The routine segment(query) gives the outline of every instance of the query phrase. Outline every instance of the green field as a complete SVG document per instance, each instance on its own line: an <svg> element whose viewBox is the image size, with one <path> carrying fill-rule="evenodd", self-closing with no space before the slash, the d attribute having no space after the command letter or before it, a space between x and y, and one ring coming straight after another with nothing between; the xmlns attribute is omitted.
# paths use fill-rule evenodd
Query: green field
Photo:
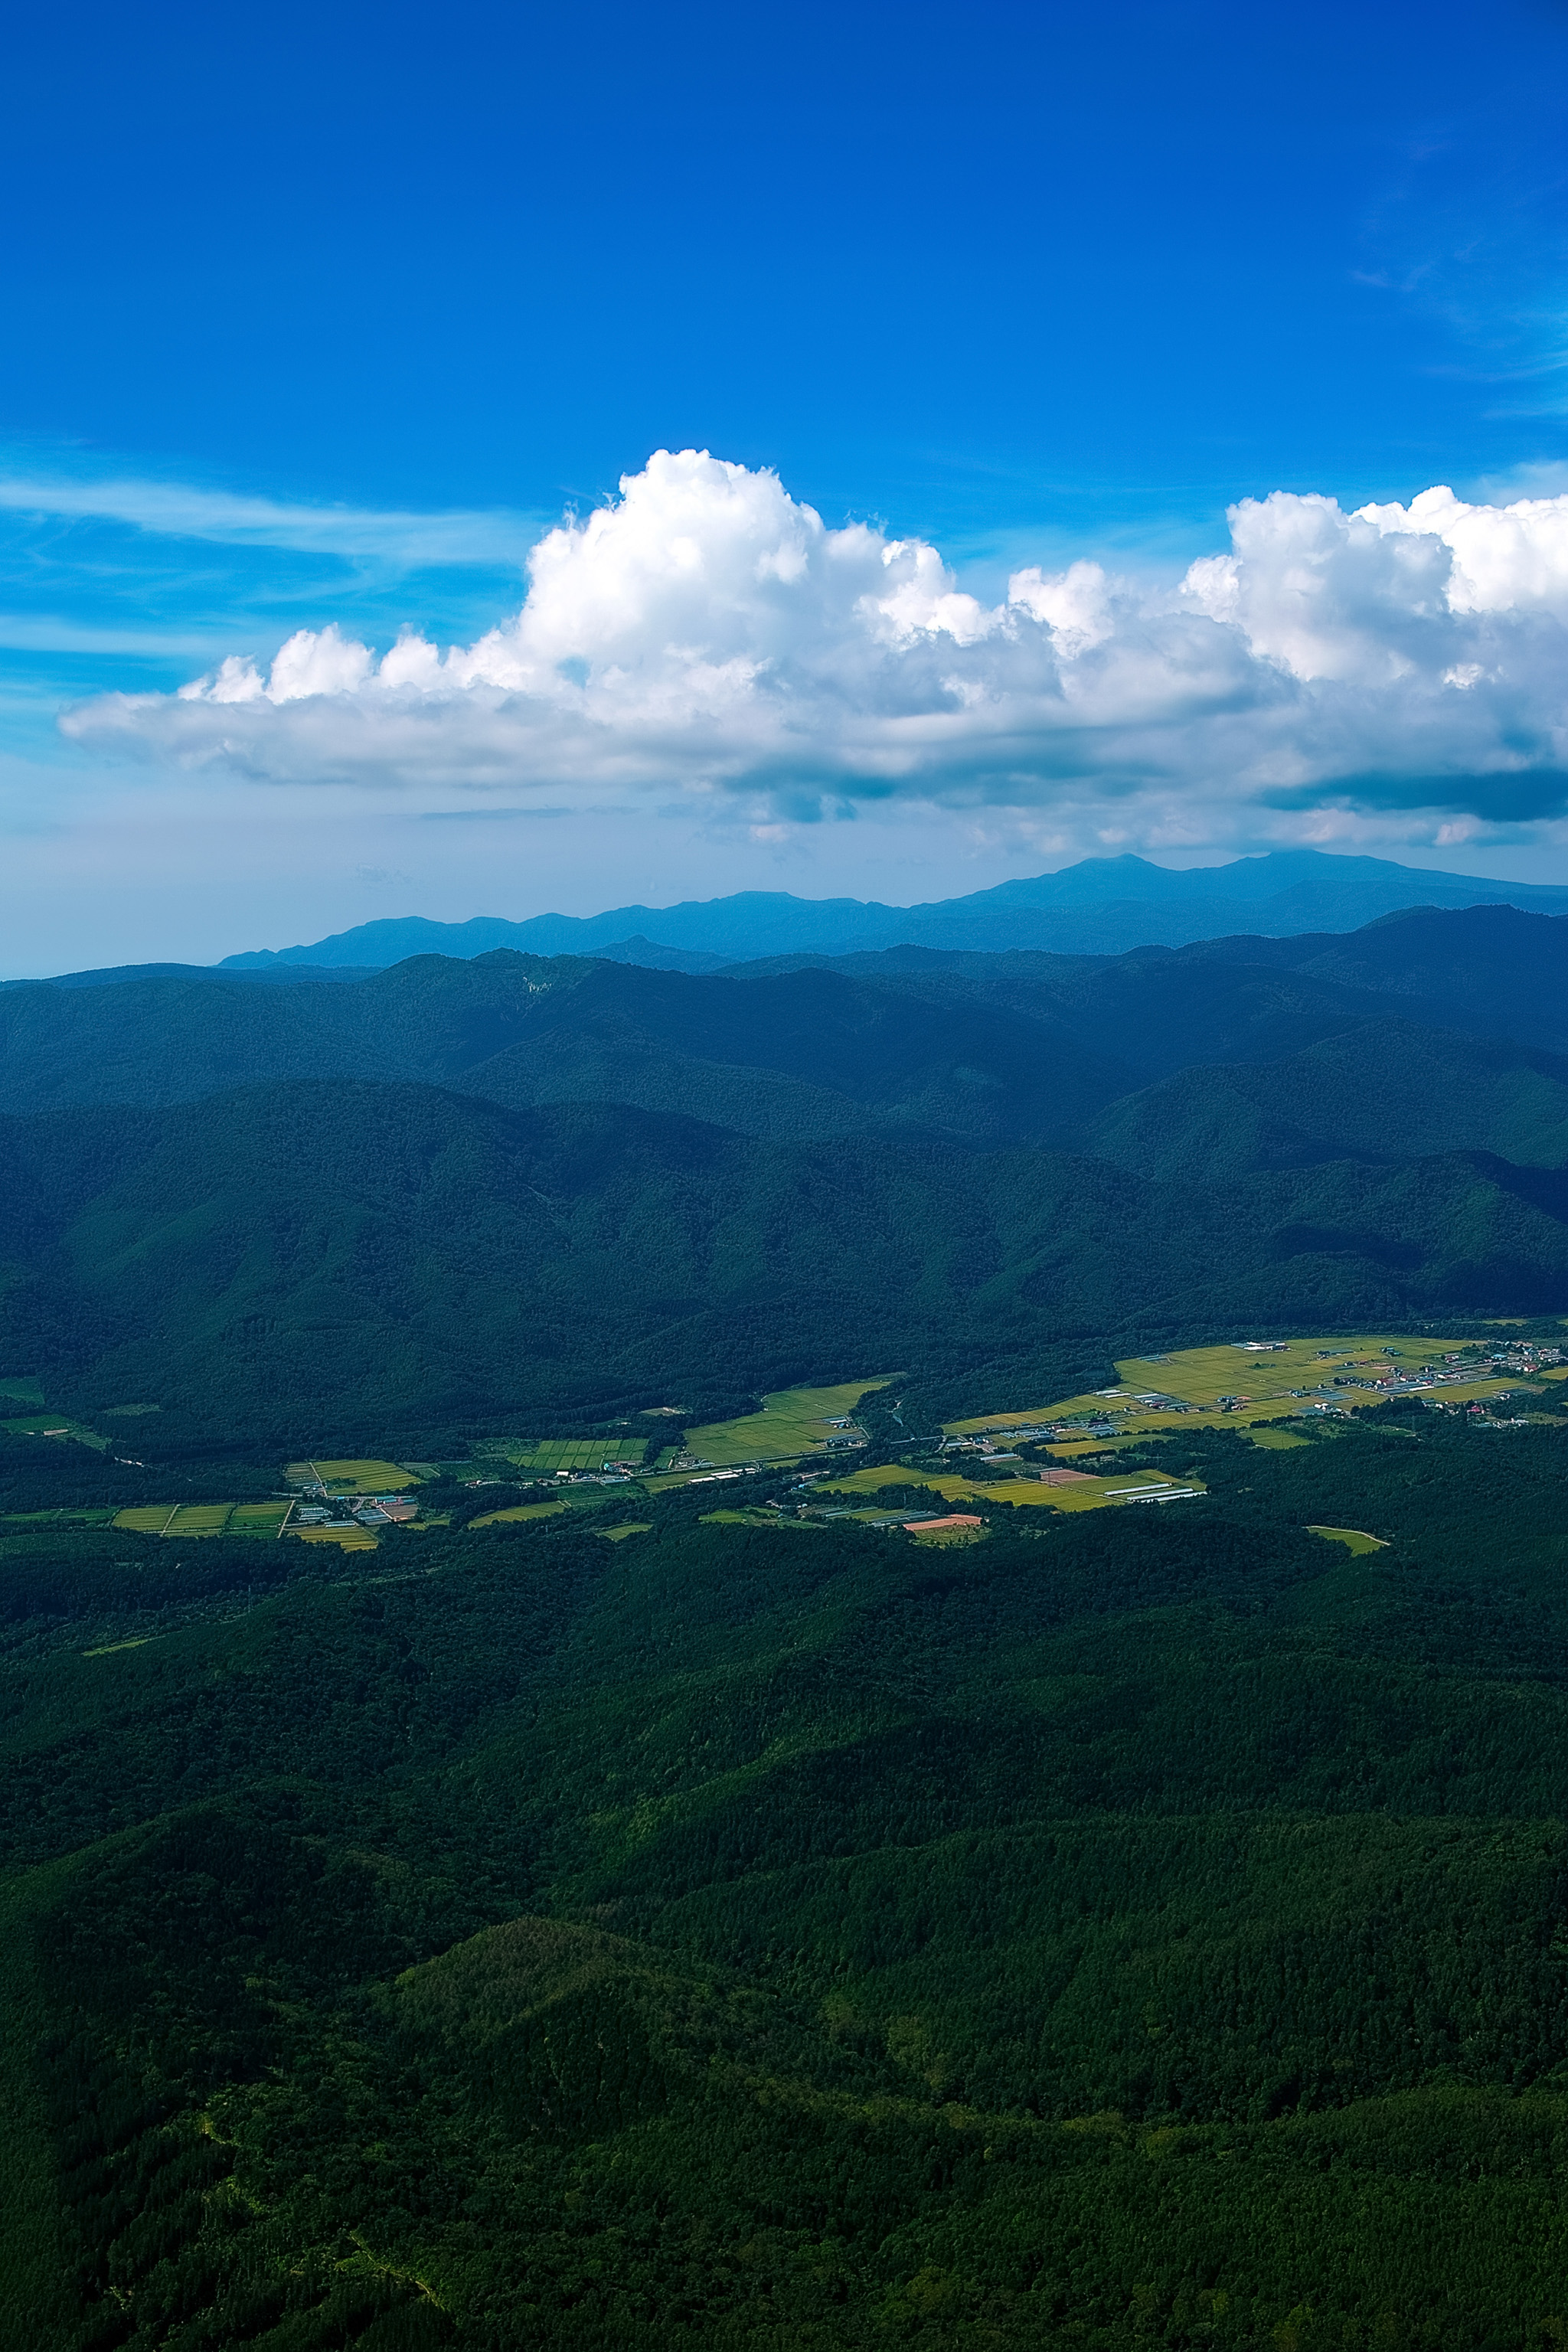
<svg viewBox="0 0 1568 2352"><path fill-rule="evenodd" d="M243 1503L234 1507L226 1529L229 1536L250 1535L268 1537L277 1535L290 1507L289 1502L279 1501Z"/></svg>
<svg viewBox="0 0 1568 2352"><path fill-rule="evenodd" d="M618 1434L584 1439L521 1440L495 1450L497 1455L513 1464L519 1470L536 1476L552 1475L562 1470L598 1470L607 1463L621 1462L640 1465L645 1458L648 1441L643 1436Z"/></svg>
<svg viewBox="0 0 1568 2352"><path fill-rule="evenodd" d="M506 1507L476 1518L469 1524L478 1528L544 1517L566 1511L572 1507L563 1496L559 1500Z"/></svg>
<svg viewBox="0 0 1568 2352"><path fill-rule="evenodd" d="M559 1492L551 1500L503 1507L478 1517L468 1524L479 1528L544 1518L570 1511L597 1508L608 1498L597 1488ZM618 1529L606 1531L624 1535L635 1530L630 1525L623 1525ZM641 1503L643 1496L638 1491L633 1507Z"/></svg>
<svg viewBox="0 0 1568 2352"><path fill-rule="evenodd" d="M827 1422L853 1414L862 1397L889 1384L894 1374L821 1388L796 1388L766 1395L760 1413L687 1431L687 1452L720 1468L749 1461L791 1461L822 1447L829 1433Z"/></svg>
<svg viewBox="0 0 1568 2352"><path fill-rule="evenodd" d="M1277 1441L1289 1433L1266 1428L1306 1410L1314 1399L1294 1396L1291 1391L1312 1390L1337 1371L1372 1378L1380 1367L1407 1373L1426 1363L1441 1367L1453 1344L1428 1339L1359 1334L1300 1338L1267 1352L1252 1352L1243 1344L1231 1344L1177 1351L1168 1356L1118 1360L1119 1392L1089 1392L1018 1412L982 1416L948 1424L949 1434L1004 1433L1020 1424L1097 1414L1118 1420L1117 1437L1205 1427L1262 1428ZM1521 1375L1489 1372L1430 1391L1448 1402L1468 1402L1519 1387ZM1377 1402L1375 1391L1353 1388L1339 1392L1345 1409ZM1176 1400L1178 1409L1140 1404L1134 1393L1140 1391L1159 1392ZM1078 1443L1093 1450L1107 1441L1105 1439L1064 1440L1056 1450L1067 1452ZM1239 1398L1237 1407L1221 1410L1220 1397Z"/></svg>
<svg viewBox="0 0 1568 2352"><path fill-rule="evenodd" d="M239 1504L223 1503L205 1506L161 1504L132 1507L114 1514L112 1525L130 1531L190 1538L220 1535L276 1537L290 1507L282 1500Z"/></svg>
<svg viewBox="0 0 1568 2352"><path fill-rule="evenodd" d="M1323 1525L1310 1525L1308 1531L1324 1538L1341 1543L1353 1555L1362 1555L1389 1548L1385 1540L1373 1536L1363 1530Z"/></svg>
<svg viewBox="0 0 1568 2352"><path fill-rule="evenodd" d="M120 1528L163 1536L208 1537L224 1533L235 1506L226 1503L208 1506L174 1505L136 1506L121 1511L115 1517L114 1525Z"/></svg>
<svg viewBox="0 0 1568 2352"><path fill-rule="evenodd" d="M107 1452L109 1441L90 1429L67 1416L38 1412L23 1417L5 1420L0 1424L7 1433L19 1436L46 1435L73 1440L100 1452Z"/></svg>
<svg viewBox="0 0 1568 2352"><path fill-rule="evenodd" d="M119 1512L112 1522L116 1528L136 1532L158 1535L167 1531L177 1513L178 1506L159 1504L129 1507Z"/></svg>
<svg viewBox="0 0 1568 2352"><path fill-rule="evenodd" d="M320 1478L326 1486L357 1494L373 1494L397 1491L420 1482L415 1474L404 1466L383 1460L364 1458L357 1459L289 1463L286 1475L289 1481L301 1484L312 1478Z"/></svg>

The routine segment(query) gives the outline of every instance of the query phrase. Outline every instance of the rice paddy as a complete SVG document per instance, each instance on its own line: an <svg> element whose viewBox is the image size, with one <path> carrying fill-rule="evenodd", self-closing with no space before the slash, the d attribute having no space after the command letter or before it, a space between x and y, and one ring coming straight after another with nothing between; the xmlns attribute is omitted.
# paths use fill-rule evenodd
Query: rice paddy
<svg viewBox="0 0 1568 2352"><path fill-rule="evenodd" d="M161 1536L198 1538L220 1535L277 1538L291 1506L279 1500L258 1503L201 1505L162 1504L127 1507L114 1515L112 1524L119 1528Z"/></svg>
<svg viewBox="0 0 1568 2352"><path fill-rule="evenodd" d="M286 1501L242 1503L234 1507L225 1531L229 1536L250 1536L274 1538L280 1531L290 1507Z"/></svg>
<svg viewBox="0 0 1568 2352"><path fill-rule="evenodd" d="M290 1463L285 1475L290 1484L304 1485L318 1481L332 1489L361 1495L396 1492L418 1482L417 1475L406 1466L375 1458Z"/></svg>
<svg viewBox="0 0 1568 2352"><path fill-rule="evenodd" d="M488 1449L481 1464L473 1465L493 1472L497 1460L504 1460L530 1476L549 1476L562 1471L597 1471L615 1464L642 1465L649 1441L644 1436L617 1434L584 1439L519 1440Z"/></svg>
<svg viewBox="0 0 1568 2352"><path fill-rule="evenodd" d="M823 1450L835 1432L829 1425L833 1421L851 1419L861 1399L897 1378L895 1374L819 1388L796 1388L766 1395L760 1413L686 1431L687 1453L718 1468L751 1462L789 1462Z"/></svg>
<svg viewBox="0 0 1568 2352"><path fill-rule="evenodd" d="M949 1434L1004 1433L1026 1427L1050 1426L1052 1449L1063 1458L1100 1449L1108 1441L1200 1427L1227 1426L1245 1430L1265 1444L1290 1444L1297 1434L1283 1424L1331 1404L1345 1409L1373 1403L1429 1368L1445 1376L1431 1391L1446 1402L1465 1403L1519 1387L1522 1374L1479 1366L1448 1360L1459 1353L1449 1344L1420 1338L1360 1334L1305 1337L1283 1342L1236 1343L1119 1361L1116 1388L1040 1404L1026 1411L982 1416L948 1424Z"/></svg>
<svg viewBox="0 0 1568 2352"><path fill-rule="evenodd" d="M1155 1473L1114 1472L1095 1475L1086 1475L1063 1486L1030 1478L972 1482L961 1475L931 1474L894 1465L873 1467L823 1483L815 1490L818 1496L875 1496L884 1487L915 1485L933 1491L955 1507L986 1499L1025 1507L1074 1511L1127 1503L1152 1502L1163 1496L1173 1500L1205 1492L1199 1482L1169 1478Z"/></svg>

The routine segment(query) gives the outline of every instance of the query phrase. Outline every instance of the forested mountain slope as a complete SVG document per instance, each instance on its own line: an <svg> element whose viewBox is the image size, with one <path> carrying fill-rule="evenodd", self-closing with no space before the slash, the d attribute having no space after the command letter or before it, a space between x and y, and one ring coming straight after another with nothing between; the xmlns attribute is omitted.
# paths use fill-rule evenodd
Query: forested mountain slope
<svg viewBox="0 0 1568 2352"><path fill-rule="evenodd" d="M1279 1061L1193 1068L1117 1102L1094 1123L1087 1141L1097 1155L1146 1175L1192 1182L1215 1181L1258 1168L1300 1166L1336 1159L1389 1161L1436 1152L1480 1150L1530 1165L1560 1169L1568 1160L1568 1060L1517 1045L1387 1021L1357 1025Z"/></svg>
<svg viewBox="0 0 1568 2352"><path fill-rule="evenodd" d="M994 1521L967 1551L851 1527L705 1525L691 1490L650 1501L642 1531L606 1543L615 1515L460 1533L395 1531L365 1559L215 1541L197 1586L171 1544L34 1529L0 1538L6 2200L0 2213L0 2324L31 2352L301 2350L858 2352L882 2343L957 2352L1552 2347L1568 2299L1568 1717L1560 1426L1484 1435L1413 1407L1269 1454L1219 1432L1164 1449L1210 1489L1175 1510ZM1349 1521L1385 1544L1357 1558L1307 1528Z"/></svg>
<svg viewBox="0 0 1568 2352"><path fill-rule="evenodd" d="M1353 1021L1390 1014L1485 1035L1511 1036L1554 1052L1568 1050L1568 921L1506 908L1442 910L1426 908L1391 915L1352 934L1270 939L1253 934L1211 938L1177 950L1149 948L1109 957L945 953L913 947L833 959L776 959L732 969L749 975L799 970L808 961L876 985L902 987L936 1000L1007 1006L1060 1024L1080 1042L1110 1039L1150 1076L1207 1061L1261 1060L1293 1052Z"/></svg>
<svg viewBox="0 0 1568 2352"><path fill-rule="evenodd" d="M1066 1138L1095 1109L1137 1080L1113 1052L1085 1046L1026 1007L931 1004L903 992L816 971L743 981L697 977L572 958L540 959L500 951L476 961L418 958L357 983L252 989L215 978L154 978L96 991L40 986L0 994L0 1100L17 1112L78 1102L160 1104L195 1101L223 1087L291 1077L401 1077L453 1086L502 1101L609 1100L706 1117L747 1132L785 1135L931 1129L992 1144L1039 1134Z"/></svg>
<svg viewBox="0 0 1568 2352"><path fill-rule="evenodd" d="M1386 917L1349 936L1320 936L1261 941L1246 938L1210 940L1178 952L1175 961L1183 966L1228 962L1289 970L1300 978L1403 998L1426 1019L1513 1036L1561 1052L1568 1044L1568 924L1559 918L1503 908L1479 907L1457 912L1424 908Z"/></svg>
<svg viewBox="0 0 1568 2352"><path fill-rule="evenodd" d="M1229 940L1113 958L939 955L910 949L847 961L700 976L569 957L416 958L369 978L260 988L218 974L131 977L100 989L40 983L0 992L0 1105L16 1113L86 1102L173 1106L241 1084L345 1076L439 1084L510 1104L599 1100L700 1118L742 1133L784 1139L872 1133L942 1135L983 1149L1026 1141L1083 1145L1105 1107L1153 1080L1204 1064L1268 1063L1387 1016L1568 1051L1568 923L1504 908L1397 917L1342 942Z"/></svg>
<svg viewBox="0 0 1568 2352"><path fill-rule="evenodd" d="M1361 1328L1417 1314L1568 1308L1568 1175L1463 1152L1377 1167L1346 1160L1207 1182L1152 1181L1100 1161L1035 1150L986 1154L871 1139L803 1145L761 1143L700 1122L592 1105L518 1110L426 1087L312 1081L213 1097L189 1116L110 1109L40 1115L0 1129L10 1181L0 1206L3 1358L96 1408L147 1398L297 1449L332 1429L415 1433L463 1417L616 1411L660 1402L670 1385L720 1399L850 1369L994 1367L999 1391L1038 1384L1062 1349L1120 1332L1149 1344L1231 1324Z"/></svg>
<svg viewBox="0 0 1568 2352"><path fill-rule="evenodd" d="M1568 1318L1568 925L1493 908L1402 915L1348 939L1230 939L1115 957L893 951L717 975L505 951L281 985L181 971L0 992L0 2340L47 2352L1558 2352L1568 2340L1568 1423L1553 1351ZM1098 1481L1001 1489L975 1459L963 1528L909 1534L828 1515L875 1492L921 1513L948 1492L935 1425L1103 1389L1119 1361L1203 1343L1239 1386L1268 1336L1468 1329L1542 1316L1521 1400L1460 1416L1468 1373L1403 1404L1257 1431L1121 1421ZM805 1490L783 1469L732 1486L583 1485L520 1520L469 1449L502 1433L698 1432L773 1388L898 1377L864 1412L870 1480ZM421 1524L290 1540L226 1509L332 1458L434 1465ZM1368 1395L1368 1358L1317 1402ZM1310 1338L1285 1376L1331 1381Z"/></svg>

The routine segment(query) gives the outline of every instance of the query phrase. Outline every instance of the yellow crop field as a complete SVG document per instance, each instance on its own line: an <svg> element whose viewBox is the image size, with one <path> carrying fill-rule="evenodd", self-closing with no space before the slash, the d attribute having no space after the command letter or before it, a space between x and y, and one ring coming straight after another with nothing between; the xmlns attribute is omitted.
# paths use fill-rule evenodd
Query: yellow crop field
<svg viewBox="0 0 1568 2352"><path fill-rule="evenodd" d="M171 1505L165 1504L128 1507L116 1515L113 1524L116 1528L160 1535L175 1535L189 1538L213 1536L223 1532L234 1506L226 1503L213 1506Z"/></svg>
<svg viewBox="0 0 1568 2352"><path fill-rule="evenodd" d="M308 1543L334 1543L349 1552L377 1549L377 1539L369 1530L358 1528L342 1530L324 1527L290 1528L289 1535Z"/></svg>
<svg viewBox="0 0 1568 2352"><path fill-rule="evenodd" d="M718 1467L751 1461L789 1461L824 1448L831 1420L851 1417L863 1397L886 1385L897 1375L888 1375L822 1388L798 1388L765 1395L761 1413L687 1431L687 1451Z"/></svg>
<svg viewBox="0 0 1568 2352"><path fill-rule="evenodd" d="M203 1506L162 1504L125 1507L113 1516L112 1524L118 1528L170 1537L198 1538L224 1534L276 1537L290 1507L280 1501Z"/></svg>
<svg viewBox="0 0 1568 2352"><path fill-rule="evenodd" d="M1200 1427L1227 1426L1259 1432L1264 1443L1288 1441L1293 1433L1276 1426L1320 1402L1320 1384L1331 1385L1334 1375L1373 1382L1380 1373L1413 1377L1425 1365L1445 1370L1444 1356L1454 1351L1440 1341L1372 1334L1310 1336L1255 1349L1244 1344L1228 1344L1119 1361L1116 1388L1049 1402L1026 1411L987 1415L948 1424L949 1434L1006 1433L1019 1426L1098 1416L1116 1423L1112 1435L1054 1441L1052 1449L1066 1458L1122 1439ZM1450 1402L1466 1402L1519 1386L1521 1374L1488 1372L1470 1380L1446 1381L1431 1392ZM1345 1409L1377 1402L1381 1392L1371 1387L1347 1387L1331 1393Z"/></svg>
<svg viewBox="0 0 1568 2352"><path fill-rule="evenodd" d="M210 1506L181 1506L163 1532L168 1535L185 1538L215 1536L224 1532L234 1507L227 1503Z"/></svg>
<svg viewBox="0 0 1568 2352"><path fill-rule="evenodd" d="M414 1473L394 1463L374 1459L353 1459L291 1463L285 1473L289 1481L301 1483L315 1476L330 1486L363 1495L399 1491L419 1482Z"/></svg>
<svg viewBox="0 0 1568 2352"><path fill-rule="evenodd" d="M983 1485L958 1475L911 1471L896 1465L880 1465L823 1483L815 1490L818 1496L874 1496L883 1487L914 1485L931 1489L953 1507L987 1498L1023 1507L1073 1511L1135 1501L1141 1494L1192 1488L1194 1492L1205 1492L1198 1481L1171 1479L1153 1473L1113 1473L1089 1476L1068 1486L1050 1486L1037 1479L987 1480Z"/></svg>

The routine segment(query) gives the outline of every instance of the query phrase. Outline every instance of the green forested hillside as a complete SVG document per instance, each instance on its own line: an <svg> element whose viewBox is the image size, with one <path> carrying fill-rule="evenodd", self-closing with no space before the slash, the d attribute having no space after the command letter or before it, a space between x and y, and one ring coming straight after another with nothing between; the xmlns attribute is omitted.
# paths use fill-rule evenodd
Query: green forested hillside
<svg viewBox="0 0 1568 2352"><path fill-rule="evenodd" d="M736 970L758 973L789 971L810 960L873 986L899 985L939 999L1006 1006L1058 1023L1081 1044L1111 1044L1149 1079L1204 1063L1279 1059L1368 1018L1393 1017L1525 1043L1560 1055L1568 1049L1568 925L1558 918L1490 906L1448 911L1427 906L1388 915L1353 933L1272 938L1251 935L1205 939L1177 949L1135 948L1117 956L941 952L914 947L830 959L780 959Z"/></svg>
<svg viewBox="0 0 1568 2352"><path fill-rule="evenodd" d="M1193 1069L1117 1102L1095 1122L1089 1140L1096 1154L1142 1174L1194 1181L1339 1159L1390 1161L1437 1152L1480 1150L1525 1165L1557 1168L1568 1161L1568 1062L1523 1045L1389 1022L1361 1024L1278 1061Z"/></svg>
<svg viewBox="0 0 1568 2352"><path fill-rule="evenodd" d="M7 2138L4 2277L10 2339L54 2347L1281 2347L1555 2345L1568 2307L1568 1699L1562 1425L1482 1432L1413 1409L1378 1413L1283 1454L1211 1431L1159 1451L1211 1489L1176 1508L1028 1521L990 1506L986 1539L959 1553L847 1526L704 1526L693 1489L650 1503L647 1531L607 1545L586 1518L459 1533L394 1531L379 1553L328 1570L297 1546L281 1583L243 1591L210 1544L198 1589L154 1542L41 1533L1 1542ZM1386 1549L1354 1557L1306 1523L1366 1527Z"/></svg>
<svg viewBox="0 0 1568 2352"><path fill-rule="evenodd" d="M1464 1153L1376 1168L1346 1160L1212 1183L1151 1181L1099 1161L1039 1151L985 1154L866 1139L808 1146L767 1145L695 1122L586 1106L518 1112L431 1088L304 1082L212 1098L190 1112L80 1111L7 1123L3 1143L13 1181L0 1209L4 1358L44 1379L52 1401L90 1411L143 1399L289 1455L417 1439L420 1430L522 1412L600 1412L663 1402L673 1381L694 1405L857 1368L901 1364L923 1380L989 1371L993 1406L1070 1391L1099 1372L1109 1334L1149 1346L1213 1325L1362 1329L1422 1314L1539 1312L1568 1304L1568 1179Z"/></svg>
<svg viewBox="0 0 1568 2352"><path fill-rule="evenodd" d="M192 971L92 987L39 983L0 991L0 1109L18 1114L77 1105L175 1106L240 1086L312 1076L437 1083L519 1107L553 1101L609 1101L679 1113L780 1141L865 1132L935 1133L985 1150L1022 1141L1082 1142L1097 1112L1142 1086L1197 1065L1272 1062L1373 1021L1394 1019L1568 1050L1562 1013L1568 924L1510 908L1401 915L1345 939L1228 940L1111 957L942 953L910 948L825 962L816 957L702 977L583 959L497 951L468 961L426 955L352 982L322 979L277 988Z"/></svg>
<svg viewBox="0 0 1568 2352"><path fill-rule="evenodd" d="M46 2352L1542 2352L1568 2344L1568 1428L1552 1377L1492 1412L1393 1407L1263 1434L1182 1425L1113 1455L1194 1491L1072 1513L980 1475L953 1542L826 1516L789 1473L553 1500L542 1517L487 1521L540 1493L468 1454L497 1433L701 1432L769 1390L897 1375L858 1406L879 1494L933 1502L939 1423L1089 1393L1181 1348L1311 1331L1533 1333L1543 1375L1568 1319L1568 1064L1557 1062L1559 926L1487 910L1402 918L1348 941L1231 941L1108 959L922 954L726 978L506 954L283 989L179 974L0 995L0 2341ZM172 1507L270 1496L284 1463L365 1456L426 1465L422 1518L351 1553ZM110 1523L148 1501L160 1536Z"/></svg>
<svg viewBox="0 0 1568 2352"><path fill-rule="evenodd" d="M39 986L0 992L0 1105L19 1114L77 1104L182 1105L240 1085L309 1076L435 1082L519 1107L551 1101L610 1101L701 1117L744 1132L785 1139L874 1131L944 1133L975 1147L1075 1134L1093 1110L1136 1081L1111 1048L1079 1044L1037 1006L942 1004L818 970L742 980L652 971L609 962L497 952L468 962L425 956L350 985L324 981L289 988L246 986L216 974L144 979L98 989Z"/></svg>
<svg viewBox="0 0 1568 2352"><path fill-rule="evenodd" d="M1561 1052L1568 1039L1563 991L1568 980L1568 927L1552 915L1480 906L1450 912L1433 906L1386 915L1353 933L1264 940L1242 939L1201 942L1177 951L1174 961L1191 966L1226 962L1289 971L1304 981L1384 994L1423 1005L1426 1017L1510 1036Z"/></svg>

